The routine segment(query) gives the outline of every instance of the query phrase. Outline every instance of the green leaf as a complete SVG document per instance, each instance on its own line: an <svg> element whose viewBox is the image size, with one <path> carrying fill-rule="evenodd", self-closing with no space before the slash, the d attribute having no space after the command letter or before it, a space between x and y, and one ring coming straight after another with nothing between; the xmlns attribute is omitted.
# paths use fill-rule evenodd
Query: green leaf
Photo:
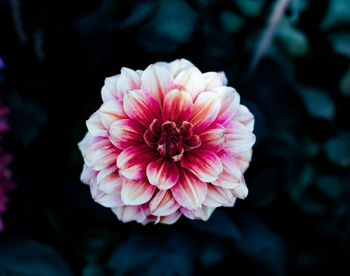
<svg viewBox="0 0 350 276"><path fill-rule="evenodd" d="M350 65L348 69L345 73L340 80L339 85L339 89L343 96L350 97Z"/></svg>
<svg viewBox="0 0 350 276"><path fill-rule="evenodd" d="M239 0L235 0L235 2L240 11L244 14L249 17L253 17L259 15L260 11L261 12L264 2L265 1L259 0L243 0L245 1Z"/></svg>
<svg viewBox="0 0 350 276"><path fill-rule="evenodd" d="M329 2L329 7L321 25L321 27L325 30L329 29L336 26L343 24L350 24L350 0L332 0L330 1Z"/></svg>
<svg viewBox="0 0 350 276"><path fill-rule="evenodd" d="M344 168L349 167L350 167L350 133L345 133L340 135L339 135L328 140L325 144L325 150L328 157L330 161L331 161L336 165Z"/></svg>
<svg viewBox="0 0 350 276"><path fill-rule="evenodd" d="M347 56L349 59L350 57L350 33L348 32L339 32L329 36L329 38L332 43L334 51L338 53Z"/></svg>
<svg viewBox="0 0 350 276"><path fill-rule="evenodd" d="M4 273L4 275L31 276L53 276L72 275L71 271L60 254L51 247L33 240L25 239L13 239L9 240L2 240L0 243L0 271Z"/></svg>
<svg viewBox="0 0 350 276"><path fill-rule="evenodd" d="M330 120L334 119L335 109L335 105L333 101L326 92L315 88L309 87L300 87L298 91L310 116L321 119Z"/></svg>

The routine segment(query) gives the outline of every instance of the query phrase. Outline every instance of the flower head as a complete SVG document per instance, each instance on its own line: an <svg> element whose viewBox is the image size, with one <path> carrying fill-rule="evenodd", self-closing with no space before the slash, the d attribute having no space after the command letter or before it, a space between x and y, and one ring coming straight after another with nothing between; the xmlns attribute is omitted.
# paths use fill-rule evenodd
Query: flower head
<svg viewBox="0 0 350 276"><path fill-rule="evenodd" d="M126 222L134 220L141 223L156 222L171 224L178 220L182 214L191 219L207 220L215 208L221 206L233 206L237 198L245 198L248 191L242 175L249 165L255 137L252 133L254 124L254 117L245 106L240 104L240 97L234 88L226 86L227 80L223 72L213 72L203 73L189 61L182 59L169 63L161 62L148 66L144 71L122 68L120 74L106 79L102 91L103 104L87 121L88 133L78 145L86 162L80 180L89 185L94 200L104 206L111 208L120 220Z"/></svg>

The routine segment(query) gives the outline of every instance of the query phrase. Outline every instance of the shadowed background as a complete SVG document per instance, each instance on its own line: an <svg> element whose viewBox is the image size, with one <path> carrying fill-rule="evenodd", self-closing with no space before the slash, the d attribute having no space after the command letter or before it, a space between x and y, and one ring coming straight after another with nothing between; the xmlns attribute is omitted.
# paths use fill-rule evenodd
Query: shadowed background
<svg viewBox="0 0 350 276"><path fill-rule="evenodd" d="M331 272L338 275L346 274L350 252L350 128L349 120L350 92L350 6L349 0L292 0L280 15L278 24L273 29L273 40L261 46L276 3L281 1L255 0L79 1L58 0L44 1L0 0L0 57L4 64L0 70L0 97L11 109L9 120L11 132L5 134L3 141L6 152L13 152L12 173L19 187L10 194L11 200L4 216L5 230L0 236L0 275L203 275L228 273L239 275L294 275ZM100 91L105 77L117 74L123 66L135 69L145 69L150 63L173 60L179 58L189 59L202 71L225 71L229 84L240 92L242 102L255 114L257 142L254 147L252 163L245 175L250 194L245 201L238 200L234 208L218 208L207 223L183 219L172 226L127 224L120 223L111 210L94 203L88 187L79 181L83 163L77 144L86 132L85 120L101 105ZM264 55L259 54L259 47L265 47Z"/></svg>

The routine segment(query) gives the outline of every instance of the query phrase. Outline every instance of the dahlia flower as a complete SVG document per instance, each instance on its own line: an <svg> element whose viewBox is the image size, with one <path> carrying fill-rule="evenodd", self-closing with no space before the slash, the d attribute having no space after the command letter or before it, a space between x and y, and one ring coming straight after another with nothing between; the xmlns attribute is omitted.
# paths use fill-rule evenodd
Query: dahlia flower
<svg viewBox="0 0 350 276"><path fill-rule="evenodd" d="M223 72L211 72L203 73L188 60L182 59L168 63L161 62L148 66L144 71L122 68L120 74L106 78L102 91L103 104L86 122L88 130L87 134L79 144L85 162L81 177L81 181L89 185L94 200L104 206L111 208L122 222L135 221L145 224L149 222L171 224L178 220L182 214L191 219L207 220L217 206L233 206L237 198L244 199L248 192L243 175L250 163L255 137L253 133L254 117L246 107L240 104L240 97L234 88L226 86L227 80Z"/></svg>
<svg viewBox="0 0 350 276"><path fill-rule="evenodd" d="M12 158L11 154L6 154L1 146L0 147L0 230L1 232L4 228L3 221L2 222L1 216L6 210L6 204L9 200L9 199L6 194L7 191L11 190L15 187L15 183L11 180L11 177L10 172L7 167L10 162L11 162ZM3 117L5 115L9 112L9 109L3 106L2 105L0 101L0 141L2 138L2 133L8 130L9 128Z"/></svg>

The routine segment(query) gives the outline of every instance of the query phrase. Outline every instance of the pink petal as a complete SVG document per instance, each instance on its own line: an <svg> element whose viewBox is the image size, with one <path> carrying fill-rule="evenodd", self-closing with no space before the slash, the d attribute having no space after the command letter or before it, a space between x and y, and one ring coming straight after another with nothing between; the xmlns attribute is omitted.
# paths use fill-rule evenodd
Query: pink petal
<svg viewBox="0 0 350 276"><path fill-rule="evenodd" d="M127 118L127 116L124 111L122 101L118 99L107 101L101 106L99 110L99 114L102 125L107 129L109 129L112 124L118 120Z"/></svg>
<svg viewBox="0 0 350 276"><path fill-rule="evenodd" d="M176 77L174 81L177 88L186 90L187 92L191 94L193 100L194 99L195 99L199 93L205 90L205 83L204 78L201 73L199 69L194 66L193 67L189 67L189 68L180 72Z"/></svg>
<svg viewBox="0 0 350 276"><path fill-rule="evenodd" d="M215 91L218 95L220 99L221 103L221 106L220 111L216 119L216 122L220 124L224 125L229 121L230 121L237 111L239 107L240 100L240 96L239 95L234 88L225 86L221 86L213 89L212 91Z"/></svg>
<svg viewBox="0 0 350 276"><path fill-rule="evenodd" d="M215 123L208 128L199 135L201 140L202 146L200 147L211 151L216 152L220 151L225 145L225 136L224 138L225 129L222 125Z"/></svg>
<svg viewBox="0 0 350 276"><path fill-rule="evenodd" d="M168 91L172 90L174 86L172 77L168 69L162 66L152 64L146 68L142 75L142 89L148 92L153 98L157 100L160 106L162 106L164 97Z"/></svg>
<svg viewBox="0 0 350 276"><path fill-rule="evenodd" d="M123 119L117 121L112 124L108 132L110 140L115 146L121 149L125 149L130 146L137 145L144 143L143 134L145 131L145 127L133 120L127 119Z"/></svg>
<svg viewBox="0 0 350 276"><path fill-rule="evenodd" d="M242 153L250 150L255 142L255 135L243 125L237 122L231 121L226 124L225 143L225 151L231 155L233 157L241 154Z"/></svg>
<svg viewBox="0 0 350 276"><path fill-rule="evenodd" d="M116 162L117 159L120 152L121 151L112 145L107 147L101 148L97 150L96 151L91 161L91 168L95 170L101 170Z"/></svg>
<svg viewBox="0 0 350 276"><path fill-rule="evenodd" d="M225 188L230 189L232 189L240 185L240 184L242 177L242 173L241 171L235 162L233 158L224 151L222 151L217 154L221 161L223 166L223 171L222 173L217 180L213 181L212 184Z"/></svg>
<svg viewBox="0 0 350 276"><path fill-rule="evenodd" d="M214 72L206 72L208 73L204 73L203 75L205 82L205 86L206 90L210 90L213 88L221 86L226 86L227 84L227 79L224 72L218 72L220 73Z"/></svg>
<svg viewBox="0 0 350 276"><path fill-rule="evenodd" d="M235 156L235 162L240 169L243 173L246 171L249 166L250 160L251 162L252 154L252 150L245 152L237 156Z"/></svg>
<svg viewBox="0 0 350 276"><path fill-rule="evenodd" d="M249 111L247 107L243 105L239 105L239 107L236 113L233 118L233 120L238 122L242 124L247 127L248 130L252 132L254 128L254 118L253 114Z"/></svg>
<svg viewBox="0 0 350 276"><path fill-rule="evenodd" d="M99 136L93 136L88 132L85 136L82 141L78 143L78 146L82 153L84 158L84 160L87 166L92 167L92 162L94 158L95 153L99 150L106 147L110 147L112 145L110 141L107 138Z"/></svg>
<svg viewBox="0 0 350 276"><path fill-rule="evenodd" d="M244 179L244 178L243 174L239 185L235 187L232 189L231 190L234 196L241 199L245 199L247 197L248 193L248 189L246 183Z"/></svg>
<svg viewBox="0 0 350 276"><path fill-rule="evenodd" d="M122 183L122 180L118 173L118 170L115 163L112 164L112 165L100 171L97 176L97 185L98 189L105 193L112 193L118 187L122 188L121 187Z"/></svg>
<svg viewBox="0 0 350 276"><path fill-rule="evenodd" d="M140 90L130 90L125 94L123 102L125 113L132 119L148 127L152 122L155 118L160 118L160 111L158 103L150 94L144 91Z"/></svg>
<svg viewBox="0 0 350 276"><path fill-rule="evenodd" d="M104 85L102 88L101 92L103 101L105 102L111 100L117 99L118 95L117 94L117 83L120 76L121 75L116 75L114 76L105 78Z"/></svg>
<svg viewBox="0 0 350 276"><path fill-rule="evenodd" d="M178 180L179 176L179 174L178 169L176 165L172 160L163 158L161 158L156 161L149 163L146 170L148 179L151 184L157 186L158 189L165 190L170 188L174 186Z"/></svg>
<svg viewBox="0 0 350 276"><path fill-rule="evenodd" d="M90 117L86 122L87 127L89 131L92 136L102 136L106 137L107 135L107 131L100 119L100 112L98 111L94 113L90 116Z"/></svg>
<svg viewBox="0 0 350 276"><path fill-rule="evenodd" d="M112 208L112 211L117 215L118 219L125 223L127 222L134 221L140 222L144 221L146 217L145 216L142 211L141 211L139 206L129 206L128 205L124 206L115 208Z"/></svg>
<svg viewBox="0 0 350 276"><path fill-rule="evenodd" d="M211 151L203 149L197 149L185 153L181 162L181 166L189 170L194 174L202 181L207 182L211 182L216 180L222 172L223 170L222 164L219 157Z"/></svg>
<svg viewBox="0 0 350 276"><path fill-rule="evenodd" d="M185 169L179 169L179 179L175 186L171 187L172 194L175 199L180 205L189 209L196 209L200 207L204 201L206 196L207 190L207 184L199 179L193 174L189 171Z"/></svg>
<svg viewBox="0 0 350 276"><path fill-rule="evenodd" d="M209 183L208 184L208 190L206 198L204 202L205 205L211 207L216 207L225 206L232 207L235 202L235 198L230 190L221 187L215 186Z"/></svg>
<svg viewBox="0 0 350 276"><path fill-rule="evenodd" d="M188 69L191 67L194 67L194 65L189 61L185 59L176 59L178 60L174 60L174 61L167 64L167 67L171 74L173 78L177 78L176 77L179 73Z"/></svg>
<svg viewBox="0 0 350 276"><path fill-rule="evenodd" d="M131 90L140 89L141 83L141 79L139 74L133 70L125 67L121 68L121 73L117 83L117 93L118 97L122 100L127 91Z"/></svg>
<svg viewBox="0 0 350 276"><path fill-rule="evenodd" d="M83 183L89 185L96 182L97 172L98 174L98 172L92 169L86 165L84 164L82 173L81 174L80 178Z"/></svg>
<svg viewBox="0 0 350 276"><path fill-rule="evenodd" d="M193 123L195 133L200 133L204 130L215 121L220 110L220 100L215 92L202 92L198 97L194 103L194 106L191 117L189 118L189 122Z"/></svg>
<svg viewBox="0 0 350 276"><path fill-rule="evenodd" d="M215 207L210 207L203 205L202 207L198 208L195 210L190 210L186 208L181 207L181 212L188 218L193 220L194 219L200 219L206 221L207 221L215 209Z"/></svg>
<svg viewBox="0 0 350 276"><path fill-rule="evenodd" d="M119 185L118 190L113 191L113 193L104 193L100 191L93 197L95 201L103 206L108 208L112 208L122 206L124 204L121 198L121 185L120 187Z"/></svg>
<svg viewBox="0 0 350 276"><path fill-rule="evenodd" d="M123 177L130 180L135 180L133 181L144 179L146 176L146 168L148 164L153 161L156 157L155 153L150 147L145 144L141 145L131 146L126 149L122 151L117 160L117 165L119 169L119 174Z"/></svg>
<svg viewBox="0 0 350 276"><path fill-rule="evenodd" d="M162 119L165 121L170 121L174 122L179 125L184 121L187 121L191 115L193 107L193 103L190 94L184 91L180 92L179 90L175 89L167 94L164 99L164 103L162 113Z"/></svg>
<svg viewBox="0 0 350 276"><path fill-rule="evenodd" d="M180 218L182 214L179 210L169 215L160 217L160 221L158 222L169 225L174 223Z"/></svg>
<svg viewBox="0 0 350 276"><path fill-rule="evenodd" d="M150 202L149 209L150 207L150 212L155 216L166 216L171 214L178 210L179 206L178 204L173 197L170 191L168 190L159 190L152 200Z"/></svg>
<svg viewBox="0 0 350 276"><path fill-rule="evenodd" d="M123 181L121 195L123 202L127 205L139 205L144 203L150 200L154 192L155 188L155 186L151 185L146 178L146 180L133 181L131 180L124 179Z"/></svg>

